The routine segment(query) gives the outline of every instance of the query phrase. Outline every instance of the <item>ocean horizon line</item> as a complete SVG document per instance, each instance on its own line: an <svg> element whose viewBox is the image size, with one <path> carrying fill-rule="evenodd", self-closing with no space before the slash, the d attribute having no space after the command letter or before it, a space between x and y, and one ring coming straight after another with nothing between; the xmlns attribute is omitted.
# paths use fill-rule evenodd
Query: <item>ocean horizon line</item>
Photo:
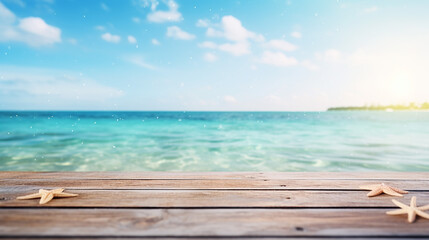
<svg viewBox="0 0 429 240"><path fill-rule="evenodd" d="M235 112L252 113L256 112L265 113L263 112L270 113L284 113L291 112L289 113L298 112L310 112L314 113L321 112L328 112L328 110L319 110L321 111L313 110L272 110L268 111L258 110L0 110L0 112L169 112L173 113L194 112L201 113L199 112L210 113L222 113Z"/></svg>

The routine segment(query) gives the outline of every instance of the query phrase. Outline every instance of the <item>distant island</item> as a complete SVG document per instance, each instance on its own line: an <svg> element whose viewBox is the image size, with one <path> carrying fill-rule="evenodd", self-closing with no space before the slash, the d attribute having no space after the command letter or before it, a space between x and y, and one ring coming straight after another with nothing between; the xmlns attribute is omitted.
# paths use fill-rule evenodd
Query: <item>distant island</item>
<svg viewBox="0 0 429 240"><path fill-rule="evenodd" d="M414 110L429 110L429 102L426 102L421 104L411 103L407 105L379 105L359 106L339 107L334 107L328 108L328 111L345 111L354 110L375 111L393 111Z"/></svg>

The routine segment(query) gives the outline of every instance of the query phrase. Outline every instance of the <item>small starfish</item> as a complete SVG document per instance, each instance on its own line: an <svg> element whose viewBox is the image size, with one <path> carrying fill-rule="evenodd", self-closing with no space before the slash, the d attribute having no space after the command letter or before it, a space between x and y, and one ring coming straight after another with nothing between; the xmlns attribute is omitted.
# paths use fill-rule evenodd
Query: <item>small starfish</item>
<svg viewBox="0 0 429 240"><path fill-rule="evenodd" d="M367 195L369 197L371 197L379 195L383 193L393 196L404 196L401 194L405 194L409 192L397 188L386 185L383 183L379 184L362 186L360 186L360 189L371 190Z"/></svg>
<svg viewBox="0 0 429 240"><path fill-rule="evenodd" d="M392 198L392 202L396 205L402 209L400 209L387 212L388 215L408 214L408 221L409 223L413 223L416 219L416 215L418 215L424 218L429 219L429 214L422 211L429 210L429 205L423 206L418 208L416 202L416 198L417 197L413 196L410 202L410 206L408 206L404 204L393 199Z"/></svg>
<svg viewBox="0 0 429 240"><path fill-rule="evenodd" d="M62 192L65 190L62 188L58 188L60 189L48 190L40 189L38 193L28 195L24 196L17 197L17 199L22 200L31 199L40 198L40 200L39 204L45 204L52 200L55 197L74 197L79 195L77 194L66 193Z"/></svg>

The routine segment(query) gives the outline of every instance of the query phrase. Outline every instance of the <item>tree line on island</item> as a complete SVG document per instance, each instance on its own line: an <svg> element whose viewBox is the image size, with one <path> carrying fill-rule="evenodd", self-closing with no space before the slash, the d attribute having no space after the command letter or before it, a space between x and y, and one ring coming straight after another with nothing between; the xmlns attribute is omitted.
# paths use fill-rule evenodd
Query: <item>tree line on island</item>
<svg viewBox="0 0 429 240"><path fill-rule="evenodd" d="M414 110L429 110L429 102L426 102L421 104L411 103L407 105L400 105L402 104L394 105L372 105L358 106L338 107L334 107L328 108L328 111L338 111L355 110L376 111L389 111Z"/></svg>

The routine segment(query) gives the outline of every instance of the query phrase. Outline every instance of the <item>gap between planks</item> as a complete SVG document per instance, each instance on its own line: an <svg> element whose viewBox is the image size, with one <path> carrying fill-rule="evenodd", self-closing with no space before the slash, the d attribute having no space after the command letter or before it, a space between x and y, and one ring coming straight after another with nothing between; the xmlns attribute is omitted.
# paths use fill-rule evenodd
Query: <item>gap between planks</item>
<svg viewBox="0 0 429 240"><path fill-rule="evenodd" d="M85 236L81 237L65 236L61 237L55 236L47 236L39 237L41 236L25 237L15 236L11 237L7 236L0 236L0 239L7 240L30 240L38 239L61 240L65 239L72 240L95 240L93 239L102 240L133 240L137 239L154 240L176 240L181 239L204 240L220 240L218 239L227 240L245 239L260 240L325 240L343 239L364 240L398 240L421 239L425 239L425 236L401 236L403 237L392 236L388 238L386 237L377 237L371 236L367 237L355 236L338 236L304 237L272 237L268 236L264 237L258 236L239 236L229 237L221 236L217 237L197 236L191 236L161 237L154 237L130 236L126 237L120 236L110 236L106 237L102 236Z"/></svg>
<svg viewBox="0 0 429 240"><path fill-rule="evenodd" d="M102 180L60 179L52 180L54 179L0 179L0 187L29 187L50 188L61 187L71 189L165 189L167 190L178 189L191 190L189 189L220 190L224 189L241 190L300 190L353 190L360 191L359 186L382 183L378 180L298 180L294 179L288 180L282 180L274 179L270 180L254 179L239 179L223 180L219 179L211 180L193 180L189 179L185 180L112 180L106 179ZM420 180L410 181L395 180L391 181L382 181L387 184L407 190L429 191L429 180Z"/></svg>

